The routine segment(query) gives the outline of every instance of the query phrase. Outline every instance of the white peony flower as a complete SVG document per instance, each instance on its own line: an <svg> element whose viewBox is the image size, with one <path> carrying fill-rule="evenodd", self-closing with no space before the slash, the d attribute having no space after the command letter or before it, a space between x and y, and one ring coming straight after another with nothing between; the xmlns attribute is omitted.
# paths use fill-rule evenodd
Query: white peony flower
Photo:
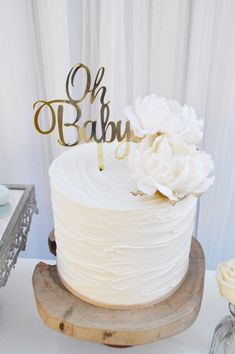
<svg viewBox="0 0 235 354"><path fill-rule="evenodd" d="M217 271L217 282L221 296L225 297L232 305L235 305L235 259L230 260L226 261L218 266Z"/></svg>
<svg viewBox="0 0 235 354"><path fill-rule="evenodd" d="M185 105L181 106L176 100L168 100L163 97L159 97L155 95L150 95L143 98L138 97L133 106L126 107L124 111L126 116L130 121L133 129L135 133L138 137L142 137L146 135L152 135L158 133L167 133L175 135L181 140L189 144L197 144L202 140L203 132L202 133L203 124L203 120L197 120L196 114L194 109Z"/></svg>
<svg viewBox="0 0 235 354"><path fill-rule="evenodd" d="M214 181L214 177L208 177L214 167L212 160L210 155L196 149L195 145L189 145L180 141L175 137L164 134L154 139L150 147L148 137L144 138L141 143L137 144L135 151L130 155L129 164L130 162L131 177L136 181L138 190L148 195L152 195L158 191L172 201L176 201L188 195L198 196L205 192Z"/></svg>

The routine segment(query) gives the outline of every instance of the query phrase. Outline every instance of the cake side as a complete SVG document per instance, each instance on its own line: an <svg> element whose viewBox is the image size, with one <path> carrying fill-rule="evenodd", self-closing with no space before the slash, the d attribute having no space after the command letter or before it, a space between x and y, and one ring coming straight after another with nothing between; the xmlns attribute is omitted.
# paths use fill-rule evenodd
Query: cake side
<svg viewBox="0 0 235 354"><path fill-rule="evenodd" d="M65 284L71 291L85 300L102 306L115 307L123 307L157 302L173 293L187 272L190 247L196 207L196 198L191 195L173 205L167 199L154 196L133 196L132 192L133 186L129 178L127 162L115 160L113 154L113 148L109 145L105 150L105 157L107 166L112 166L107 171L99 172L94 160L93 143L71 149L60 156L50 169L52 200L57 248L57 263L58 271ZM103 190L106 185L108 190ZM94 195L95 201L91 200Z"/></svg>

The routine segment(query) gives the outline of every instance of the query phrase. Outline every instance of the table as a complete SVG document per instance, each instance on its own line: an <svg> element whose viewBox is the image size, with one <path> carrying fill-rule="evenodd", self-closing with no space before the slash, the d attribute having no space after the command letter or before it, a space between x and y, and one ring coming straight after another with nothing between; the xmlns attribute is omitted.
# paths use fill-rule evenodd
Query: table
<svg viewBox="0 0 235 354"><path fill-rule="evenodd" d="M0 343L1 353L8 354L102 354L124 354L122 353L132 354L208 354L211 341L215 325L223 316L228 314L227 303L218 293L215 278L215 272L211 271L206 272L205 290L201 310L197 320L189 329L182 333L173 337L157 342L146 345L133 347L125 349L115 349L98 344L89 342L85 342L68 337L47 328L42 322L37 312L31 280L33 271L39 260L19 258L16 269L10 275L7 287L0 289ZM54 261L48 261L42 260L47 263L54 264Z"/></svg>

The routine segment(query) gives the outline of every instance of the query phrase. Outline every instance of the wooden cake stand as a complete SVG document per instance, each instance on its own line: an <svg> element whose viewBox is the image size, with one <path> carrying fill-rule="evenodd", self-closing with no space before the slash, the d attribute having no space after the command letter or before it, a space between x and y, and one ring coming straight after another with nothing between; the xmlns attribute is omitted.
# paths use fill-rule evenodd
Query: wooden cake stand
<svg viewBox="0 0 235 354"><path fill-rule="evenodd" d="M195 320L199 311L203 292L205 267L203 250L197 240L193 237L191 247L189 267L188 272L180 288L169 298L158 304L137 309L123 310L116 310L94 306L76 297L67 290L62 284L57 274L56 264L52 266L41 262L36 267L33 274L33 285L38 311L44 323L50 328L70 336L84 340L97 342L116 347L124 347L142 344L160 340L167 337L172 336L188 328Z"/></svg>

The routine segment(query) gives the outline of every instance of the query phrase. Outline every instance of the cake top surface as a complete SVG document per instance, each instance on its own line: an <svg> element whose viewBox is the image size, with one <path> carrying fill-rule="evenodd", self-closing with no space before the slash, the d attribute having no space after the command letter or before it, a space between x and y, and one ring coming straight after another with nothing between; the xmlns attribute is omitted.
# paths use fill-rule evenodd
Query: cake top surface
<svg viewBox="0 0 235 354"><path fill-rule="evenodd" d="M95 208L116 209L120 210L137 209L145 209L157 204L168 207L171 206L170 202L161 196L135 195L132 193L136 191L136 183L131 179L128 164L128 159L122 160L116 159L114 155L115 144L104 144L105 169L101 172L97 167L97 147L95 142L74 147L64 152L53 161L50 167L49 172L51 182L51 186L67 197L82 205ZM184 200L176 204L184 204Z"/></svg>

